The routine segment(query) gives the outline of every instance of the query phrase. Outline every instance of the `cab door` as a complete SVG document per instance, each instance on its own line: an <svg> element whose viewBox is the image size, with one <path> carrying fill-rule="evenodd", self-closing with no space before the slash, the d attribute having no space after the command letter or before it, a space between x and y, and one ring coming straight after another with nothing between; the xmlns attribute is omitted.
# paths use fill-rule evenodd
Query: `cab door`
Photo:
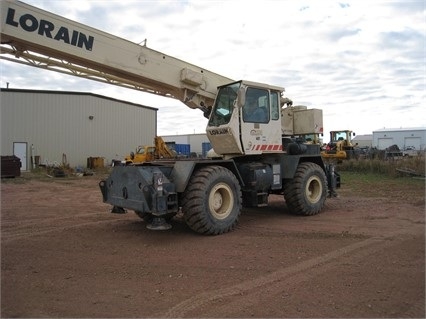
<svg viewBox="0 0 426 319"><path fill-rule="evenodd" d="M243 150L246 155L268 153L282 152L281 125L279 103L279 92L273 91L263 88L247 87L246 92L245 103L240 112L241 139Z"/></svg>

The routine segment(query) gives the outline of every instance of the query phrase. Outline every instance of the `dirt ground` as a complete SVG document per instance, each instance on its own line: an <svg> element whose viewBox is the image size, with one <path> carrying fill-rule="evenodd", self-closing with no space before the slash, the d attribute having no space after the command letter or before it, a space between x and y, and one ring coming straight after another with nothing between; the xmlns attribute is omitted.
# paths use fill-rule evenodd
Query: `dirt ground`
<svg viewBox="0 0 426 319"><path fill-rule="evenodd" d="M102 202L98 184L101 176L42 179L20 178L1 182L1 317L173 317L232 317L236 318L355 317L360 318L395 317L425 318L425 216L424 189L406 201L400 186L392 192L372 190L359 194L343 183L338 198L328 199L322 214L310 217L290 216L281 196L271 196L269 208L244 209L237 230L223 235L210 237L195 234L178 218L173 221L173 229L166 231L151 231L132 211L125 215L109 214L110 206Z"/></svg>

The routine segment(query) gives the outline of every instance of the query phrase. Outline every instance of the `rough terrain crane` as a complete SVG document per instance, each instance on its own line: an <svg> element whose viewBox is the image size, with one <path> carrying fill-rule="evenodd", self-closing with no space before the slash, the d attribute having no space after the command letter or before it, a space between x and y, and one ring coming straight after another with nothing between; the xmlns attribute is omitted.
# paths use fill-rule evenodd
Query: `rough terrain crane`
<svg viewBox="0 0 426 319"><path fill-rule="evenodd" d="M192 108L200 108L209 119L205 131L217 157L209 159L171 160L156 160L139 165L114 167L109 177L99 183L104 203L112 204L112 212L123 213L132 210L147 222L150 229L167 229L171 227L169 222L178 212L182 212L186 224L197 233L214 235L228 232L236 226L243 206L267 206L269 194L282 194L290 213L302 215L313 215L322 211L327 195L332 194L341 182L333 167L325 164L322 159L319 145L302 143L291 136L323 133L322 110L292 106L292 101L283 95L284 87L243 80L236 81L148 48L20 2L7 0L1 2L1 57L7 60L123 86L177 99Z"/></svg>

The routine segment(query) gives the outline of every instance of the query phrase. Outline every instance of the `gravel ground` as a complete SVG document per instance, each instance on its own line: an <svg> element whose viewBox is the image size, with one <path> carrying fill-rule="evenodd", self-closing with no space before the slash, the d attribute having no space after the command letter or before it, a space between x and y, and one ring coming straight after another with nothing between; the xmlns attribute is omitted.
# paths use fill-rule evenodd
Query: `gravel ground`
<svg viewBox="0 0 426 319"><path fill-rule="evenodd" d="M405 189L395 182L395 189L387 189L356 192L348 185L343 184L338 198L327 199L325 208L320 215L306 217L289 215L282 196L271 195L269 208L244 209L237 230L220 236L201 236L191 231L180 218L174 218L171 231L148 231L145 223L131 212L125 215L110 215L110 206L103 203L98 185L101 176L86 176L79 178L21 178L2 180L1 189L1 317L199 317L270 317L279 318L292 317L425 318L425 214L424 189ZM412 200L402 200L405 191Z"/></svg>

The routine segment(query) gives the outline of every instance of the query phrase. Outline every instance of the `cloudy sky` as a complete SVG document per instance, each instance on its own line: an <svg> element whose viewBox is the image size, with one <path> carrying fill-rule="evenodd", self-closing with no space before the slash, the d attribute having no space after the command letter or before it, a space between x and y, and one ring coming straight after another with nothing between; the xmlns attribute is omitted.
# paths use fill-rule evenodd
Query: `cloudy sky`
<svg viewBox="0 0 426 319"><path fill-rule="evenodd" d="M131 1L25 0L25 2L139 44L146 38L148 47L236 80L244 79L286 87L287 96L297 105L323 109L325 133L331 130L351 129L358 134L371 134L375 129L426 126L425 104L426 50L426 9L424 0L376 1L357 0L351 1L271 1L193 0L179 1L145 0ZM158 135L204 133L207 122L199 110L191 110L178 101L140 92L0 60L1 74L1 87L20 88L90 92L158 108Z"/></svg>

